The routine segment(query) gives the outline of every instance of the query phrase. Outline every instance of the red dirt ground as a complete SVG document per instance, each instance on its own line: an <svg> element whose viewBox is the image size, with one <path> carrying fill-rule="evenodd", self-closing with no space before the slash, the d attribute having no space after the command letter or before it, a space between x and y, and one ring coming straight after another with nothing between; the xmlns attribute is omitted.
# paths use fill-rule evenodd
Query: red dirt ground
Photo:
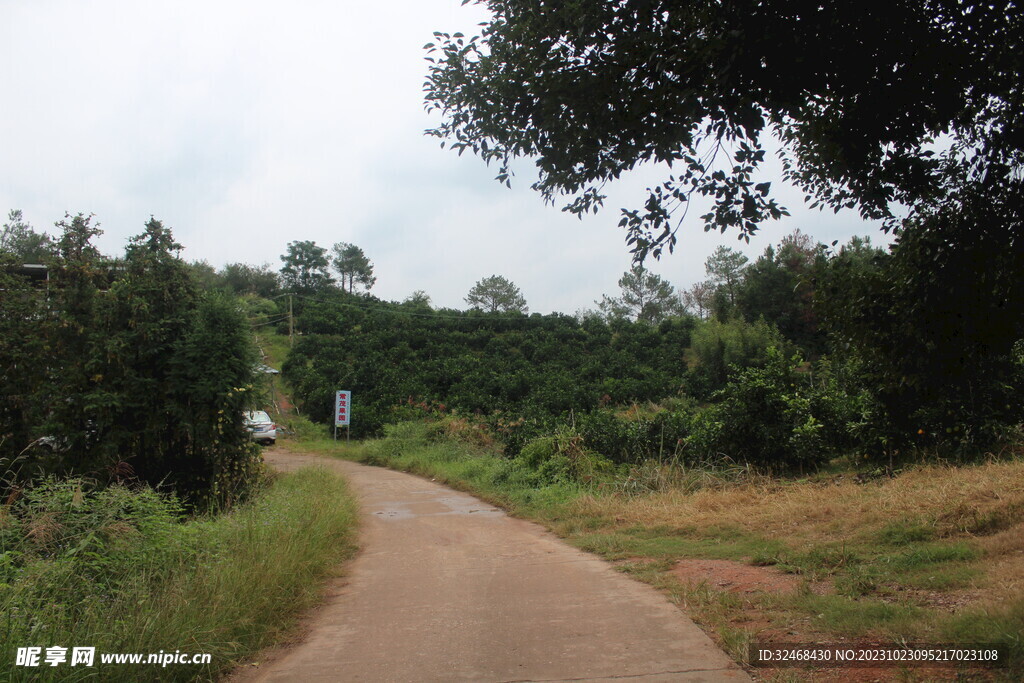
<svg viewBox="0 0 1024 683"><path fill-rule="evenodd" d="M779 593L795 592L801 584L801 579L794 575L785 573L772 567L752 566L733 561L719 560L686 559L678 562L671 572L685 584L696 585L705 584L713 590L740 593L764 592Z"/></svg>

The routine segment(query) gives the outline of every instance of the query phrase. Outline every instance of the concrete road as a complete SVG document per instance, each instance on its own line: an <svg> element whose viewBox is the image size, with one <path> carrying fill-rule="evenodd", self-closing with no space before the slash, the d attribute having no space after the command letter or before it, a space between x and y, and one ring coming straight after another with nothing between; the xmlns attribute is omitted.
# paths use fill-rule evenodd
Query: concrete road
<svg viewBox="0 0 1024 683"><path fill-rule="evenodd" d="M744 681L751 680L698 627L654 589L620 574L603 561L566 545L537 525L508 517L500 510L473 497L411 475L332 459L268 451L265 459L276 468L289 471L310 464L324 464L344 474L363 505L362 549L327 603L311 617L307 638L260 667L240 674L235 680L286 681L598 681L624 678L648 681Z"/></svg>

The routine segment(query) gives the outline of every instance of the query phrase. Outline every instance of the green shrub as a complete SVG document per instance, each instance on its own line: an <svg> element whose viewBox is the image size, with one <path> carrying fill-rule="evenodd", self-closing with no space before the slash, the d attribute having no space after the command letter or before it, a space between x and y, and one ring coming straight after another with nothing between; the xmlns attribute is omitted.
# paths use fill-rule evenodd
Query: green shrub
<svg viewBox="0 0 1024 683"><path fill-rule="evenodd" d="M540 438L528 443L510 464L510 471L520 470L532 474L535 481L539 484L576 482L590 484L609 477L615 470L614 464L606 458L586 448L583 437L570 429L562 428L553 436Z"/></svg>
<svg viewBox="0 0 1024 683"><path fill-rule="evenodd" d="M586 448L602 454L616 464L635 464L650 460L662 461L676 457L690 431L694 408L692 401L680 399L672 402L672 409L659 411L654 414L627 419L605 408L580 415L574 420L575 429L583 437Z"/></svg>
<svg viewBox="0 0 1024 683"><path fill-rule="evenodd" d="M782 348L783 340L776 328L763 320L752 323L737 318L725 321L714 319L702 323L692 334L692 351L699 364L691 371L690 388L695 394L703 396L725 385L732 368L760 367L768 361L769 348Z"/></svg>
<svg viewBox="0 0 1024 683"><path fill-rule="evenodd" d="M725 458L762 467L781 469L812 467L824 462L829 452L821 436L822 424L811 412L811 400L798 387L795 369L799 362L798 357L789 362L777 349L769 349L767 364L760 368L749 368L738 373L713 398L716 402L698 413L691 423L691 431L685 442L685 453L688 460L700 462Z"/></svg>

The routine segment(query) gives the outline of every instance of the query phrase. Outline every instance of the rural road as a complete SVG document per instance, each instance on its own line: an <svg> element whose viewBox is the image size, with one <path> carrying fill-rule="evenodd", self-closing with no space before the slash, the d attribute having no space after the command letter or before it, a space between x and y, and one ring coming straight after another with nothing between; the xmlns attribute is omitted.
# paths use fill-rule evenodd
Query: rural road
<svg viewBox="0 0 1024 683"><path fill-rule="evenodd" d="M537 525L512 518L496 508L473 497L408 474L333 459L267 450L266 462L285 472L318 463L345 475L362 506L361 550L324 606L311 615L304 641L275 655L262 666L237 673L231 681L601 681L623 679L649 681L746 681L751 680L697 627L653 588L629 579L598 558L568 546Z"/></svg>

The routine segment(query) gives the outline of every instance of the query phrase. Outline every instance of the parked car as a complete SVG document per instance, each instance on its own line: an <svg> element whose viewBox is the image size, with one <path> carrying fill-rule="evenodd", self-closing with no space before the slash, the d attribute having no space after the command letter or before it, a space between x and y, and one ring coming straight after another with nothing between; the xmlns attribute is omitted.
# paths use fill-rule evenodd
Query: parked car
<svg viewBox="0 0 1024 683"><path fill-rule="evenodd" d="M268 414L264 411L250 411L245 414L245 424L250 433L252 439L260 443L272 445L276 442L276 435L277 427Z"/></svg>

